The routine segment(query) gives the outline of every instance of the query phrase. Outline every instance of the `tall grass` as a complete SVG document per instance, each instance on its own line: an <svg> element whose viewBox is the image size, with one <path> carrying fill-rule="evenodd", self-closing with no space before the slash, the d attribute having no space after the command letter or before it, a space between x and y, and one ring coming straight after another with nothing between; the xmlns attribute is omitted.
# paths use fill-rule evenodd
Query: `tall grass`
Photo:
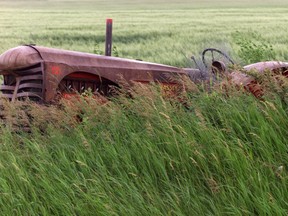
<svg viewBox="0 0 288 216"><path fill-rule="evenodd" d="M182 95L182 103L163 98L157 87L138 86L130 93L134 99L121 96L103 105L93 99L85 98L65 101L58 107L46 107L46 114L56 119L47 118L39 108L25 103L32 130L28 133L10 129L8 125L1 126L0 165L1 186L0 211L4 215L172 215L286 215L288 210L287 165L287 137L288 133L287 114L287 102L273 92L263 100L259 100L245 92L234 89L225 92L217 89L211 94L194 87ZM24 106L20 104L13 107Z"/></svg>

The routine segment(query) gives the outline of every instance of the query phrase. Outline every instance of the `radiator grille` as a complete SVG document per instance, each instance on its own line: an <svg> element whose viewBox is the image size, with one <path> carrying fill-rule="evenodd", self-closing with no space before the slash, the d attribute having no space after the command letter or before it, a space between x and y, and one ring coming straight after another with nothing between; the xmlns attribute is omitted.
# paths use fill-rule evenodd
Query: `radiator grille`
<svg viewBox="0 0 288 216"><path fill-rule="evenodd" d="M2 97L8 98L13 101L14 100L23 100L27 98L34 101L43 101L43 79L42 64L40 63L33 66L16 70L10 71L5 71L0 73L4 78L4 83L0 86L0 90L2 93Z"/></svg>

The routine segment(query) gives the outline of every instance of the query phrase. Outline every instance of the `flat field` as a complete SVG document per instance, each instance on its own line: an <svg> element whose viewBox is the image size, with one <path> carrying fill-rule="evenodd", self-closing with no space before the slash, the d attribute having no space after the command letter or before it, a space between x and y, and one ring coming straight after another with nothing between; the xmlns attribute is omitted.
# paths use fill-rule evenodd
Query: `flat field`
<svg viewBox="0 0 288 216"><path fill-rule="evenodd" d="M0 1L0 27L1 35L0 52L19 45L33 43L39 45L89 52L104 51L105 25L105 18L114 18L114 34L113 41L121 57L134 58L180 66L187 66L186 59L193 55L198 55L205 47L213 47L222 49L237 58L237 51L238 47L235 42L238 35L247 39L253 39L257 33L263 42L273 46L278 60L288 59L287 44L288 1L265 1L265 3L249 1L187 1L160 1L155 3L149 0L131 1L98 1Z"/></svg>
<svg viewBox="0 0 288 216"><path fill-rule="evenodd" d="M35 104L25 104L26 114L20 104L4 104L6 119L0 128L0 215L288 215L288 156L287 152L288 122L288 84L284 81L279 88L272 79L263 82L267 95L262 101L248 94L232 88L225 93L216 88L212 93L207 93L199 86L192 85L184 96L186 105L164 100L156 87L135 87L133 100L120 96L101 106L95 100L87 98L75 101L73 106L65 101L59 106L46 107ZM105 18L114 18L113 43L120 57L136 58L178 66L186 66L191 64L188 59L192 55L198 56L205 47L217 47L227 52L241 64L248 63L241 55L244 40L259 51L265 43L272 47L274 59L288 61L288 0L247 1L209 0L205 1L147 0L110 0L80 1L72 0L6 1L0 0L0 52L22 44L32 44L96 53L104 51ZM29 117L32 130L29 134L14 126L26 124ZM75 122L80 109L82 122Z"/></svg>

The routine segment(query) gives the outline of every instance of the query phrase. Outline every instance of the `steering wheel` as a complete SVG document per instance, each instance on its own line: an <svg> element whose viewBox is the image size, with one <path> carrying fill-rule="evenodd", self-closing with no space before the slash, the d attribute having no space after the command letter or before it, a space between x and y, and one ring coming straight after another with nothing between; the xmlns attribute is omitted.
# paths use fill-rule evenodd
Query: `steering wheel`
<svg viewBox="0 0 288 216"><path fill-rule="evenodd" d="M214 53L218 53L218 56L220 53L220 57L225 59L229 62L234 65L235 64L233 60L227 55L223 52L217 49L213 48L209 48L205 49L202 53L202 61L206 68L208 68L207 59L206 61L207 57L207 53L210 52L212 57L212 62L211 62L212 64L215 60Z"/></svg>

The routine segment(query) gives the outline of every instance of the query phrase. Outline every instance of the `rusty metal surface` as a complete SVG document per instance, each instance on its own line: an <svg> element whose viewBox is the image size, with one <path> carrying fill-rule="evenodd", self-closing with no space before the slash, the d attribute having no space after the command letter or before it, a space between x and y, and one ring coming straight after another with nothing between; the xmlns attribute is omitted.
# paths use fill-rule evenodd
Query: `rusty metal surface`
<svg viewBox="0 0 288 216"><path fill-rule="evenodd" d="M135 82L143 82L145 83L155 81L166 83L172 83L171 79L187 74L183 69L165 65L141 61L112 57L98 55L72 51L36 46L20 46L7 51L0 56L0 73L3 74L12 73L18 77L17 70L21 69L23 75L27 67L38 64L43 64L43 85L45 85L43 90L44 94L42 99L48 102L52 100L55 96L60 83L64 78L76 72L83 72L93 74L98 76L102 79L108 80L116 85L124 80L130 83ZM31 75L31 70L29 73L25 75Z"/></svg>
<svg viewBox="0 0 288 216"><path fill-rule="evenodd" d="M245 66L244 67L244 68L246 71L255 70L259 72L262 72L268 69L269 70L273 70L279 68L288 68L288 62L274 61L267 61L265 62L260 62L252 64Z"/></svg>
<svg viewBox="0 0 288 216"><path fill-rule="evenodd" d="M243 87L247 90L251 92L252 94L258 98L262 97L264 93L262 88L261 87L260 83L257 83L257 82L254 77L253 77L242 72L237 71L233 71L230 76L231 76L231 82L235 84ZM262 73L266 71L264 70L274 71L279 69L283 72L287 71L288 69L288 62L274 61L267 61L265 62L260 62L248 65L243 68L246 72L255 71L253 72ZM282 74L286 76L284 73Z"/></svg>
<svg viewBox="0 0 288 216"><path fill-rule="evenodd" d="M21 98L28 97L38 101L51 102L59 92L71 91L69 89L84 90L89 88L93 91L99 91L106 95L109 91L109 86L113 85L116 86L122 84L124 80L129 86L135 82L147 83L152 82L159 82L165 85L176 85L178 77L187 76L194 82L202 81L211 79L211 73L204 73L199 69L189 68L179 68L166 65L115 57L111 57L79 52L30 45L13 48L0 55L0 74L4 76L4 82L0 89L3 96L11 99L12 101ZM245 87L255 95L260 95L260 89L253 77L246 74L240 71L233 71L230 73L231 81L235 84ZM266 69L273 70L280 68L285 72L288 68L288 62L269 61L248 65L243 68L247 71L255 70L261 73Z"/></svg>
<svg viewBox="0 0 288 216"><path fill-rule="evenodd" d="M13 102L17 99L28 97L32 99L36 99L38 101L43 100L44 94L42 93L44 93L43 89L45 85L43 83L43 71L42 64L40 63L28 68L26 68L13 70L10 75L5 74L4 78L4 82L0 87L1 93L2 91L2 96L11 99Z"/></svg>
<svg viewBox="0 0 288 216"><path fill-rule="evenodd" d="M106 30L105 47L105 56L111 56L112 54L112 32L113 20L111 19L107 19L106 22Z"/></svg>
<svg viewBox="0 0 288 216"><path fill-rule="evenodd" d="M12 48L0 55L0 71L9 70L13 70L26 67L33 65L42 61L41 58L38 53L34 50L27 46L22 46L20 47Z"/></svg>
<svg viewBox="0 0 288 216"><path fill-rule="evenodd" d="M26 67L30 66L43 61L46 63L54 63L68 65L71 67L93 67L95 68L113 70L113 69L132 70L140 70L152 72L173 72L182 73L182 69L166 65L134 60L122 58L113 57L109 57L98 55L86 53L50 48L34 46L41 54L43 60L36 51L27 46L21 46L9 50L0 55L0 70L8 70Z"/></svg>

